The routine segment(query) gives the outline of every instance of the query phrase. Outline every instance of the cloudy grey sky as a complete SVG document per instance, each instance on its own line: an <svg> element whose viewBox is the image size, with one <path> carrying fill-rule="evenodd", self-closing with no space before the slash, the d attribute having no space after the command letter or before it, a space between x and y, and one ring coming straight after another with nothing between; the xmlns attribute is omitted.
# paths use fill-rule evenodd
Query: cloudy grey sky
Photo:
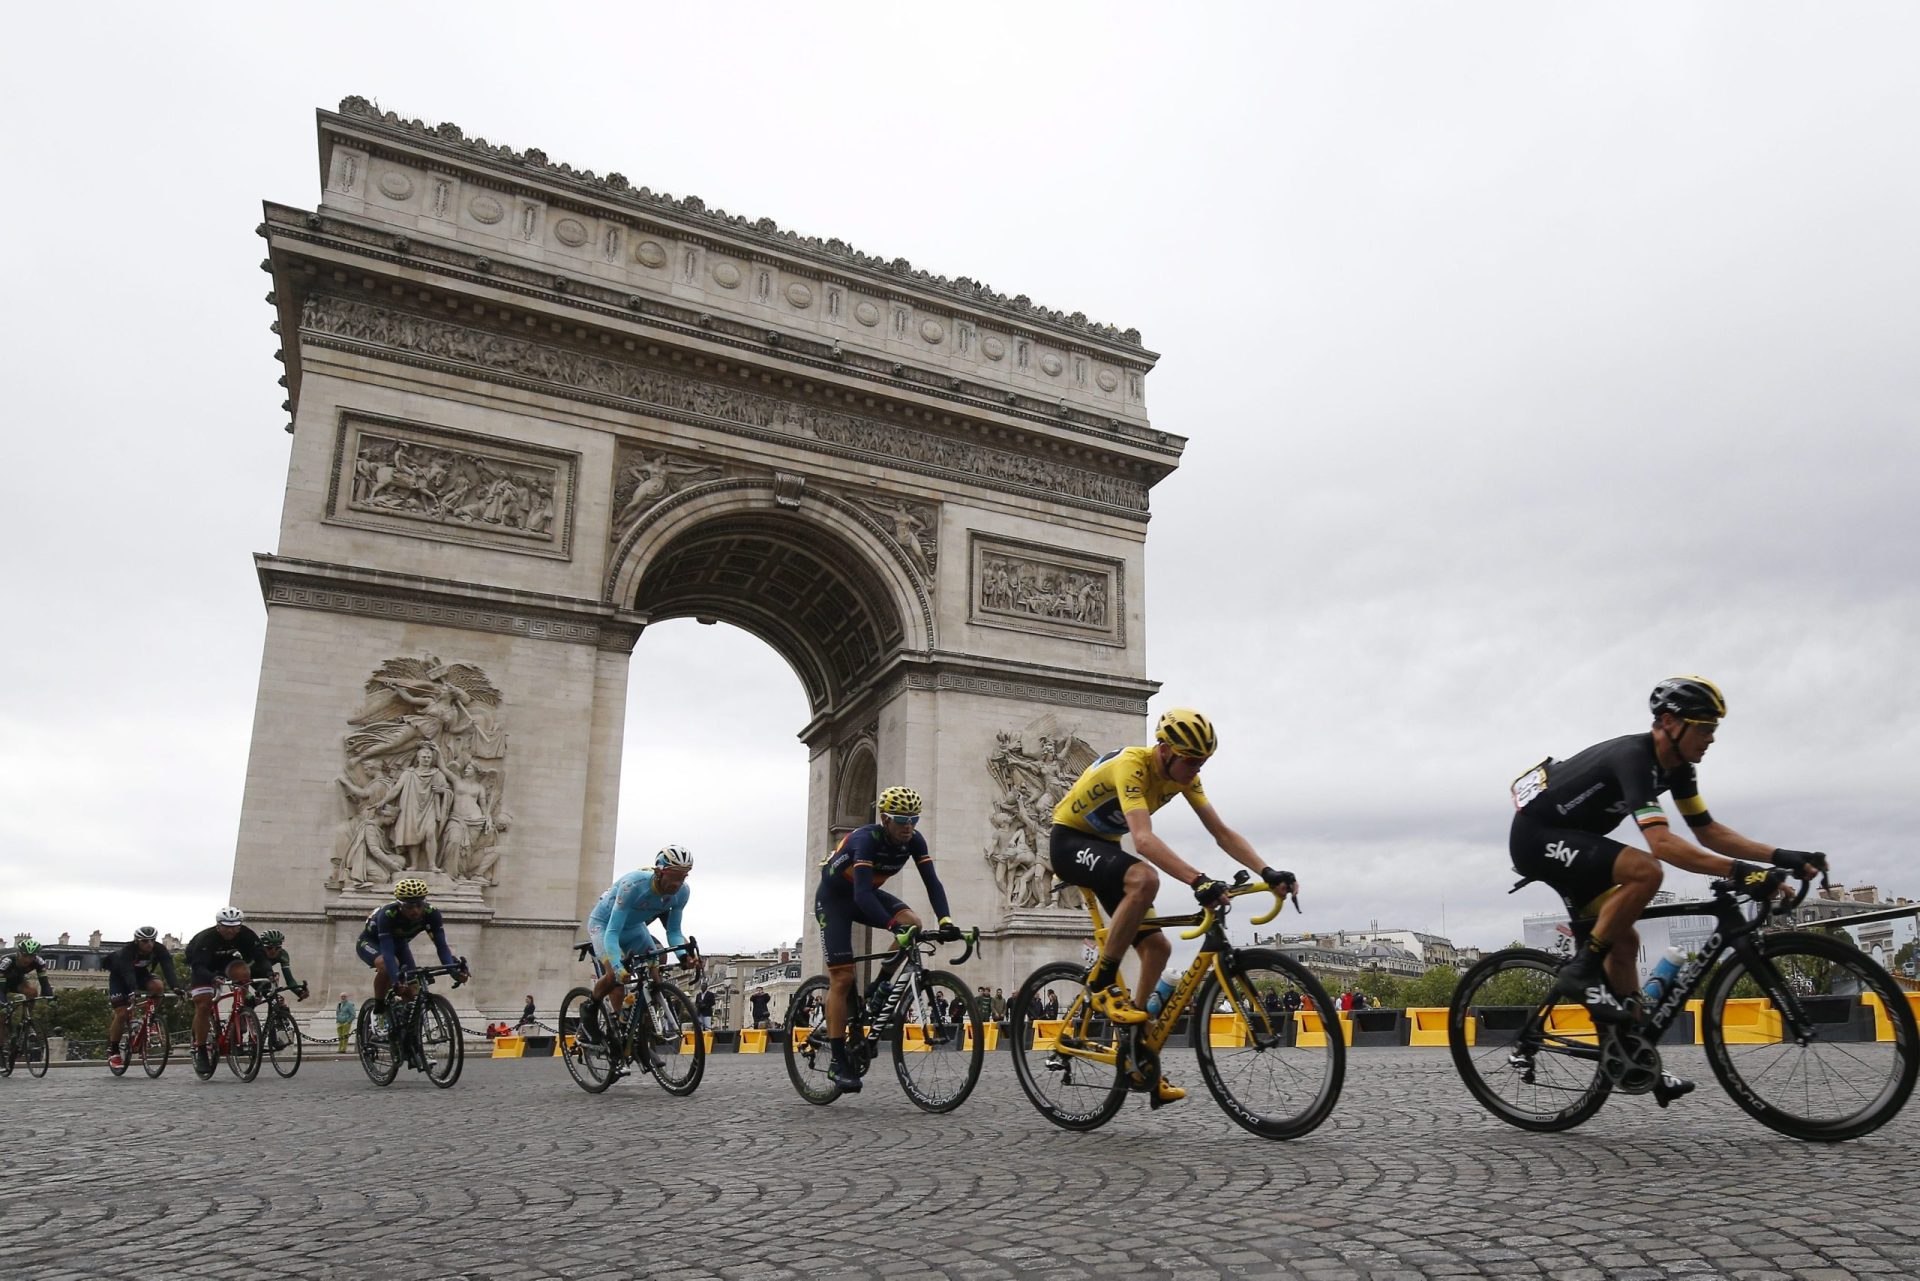
<svg viewBox="0 0 1920 1281"><path fill-rule="evenodd" d="M1507 897L1505 783L1533 760L1641 728L1650 683L1676 671L1709 673L1729 692L1733 713L1702 774L1715 814L1760 840L1832 850L1843 879L1916 896L1916 502L1920 408L1920 79L1911 71L1920 13L1900 4L1154 6L977 4L936 13L924 6L518 6L139 9L70 19L44 5L15 15L1 57L5 387L8 624L0 633L0 932L194 927L226 898L265 624L249 553L274 548L287 451L256 225L261 200L318 203L312 110L348 95L720 206L1141 330L1163 359L1147 388L1155 424L1191 438L1183 468L1154 491L1147 582L1149 664L1166 697L1208 709L1224 736L1207 785L1225 817L1306 882L1304 925L1441 927L1465 943L1504 944L1549 892ZM744 634L680 623L649 630L635 654L619 864L672 839L712 853L699 872L710 947L792 939L802 892L790 851L804 836L803 694L781 659ZM694 720L711 730L661 745L644 727ZM1190 845L1198 824L1169 809L1162 830Z"/></svg>

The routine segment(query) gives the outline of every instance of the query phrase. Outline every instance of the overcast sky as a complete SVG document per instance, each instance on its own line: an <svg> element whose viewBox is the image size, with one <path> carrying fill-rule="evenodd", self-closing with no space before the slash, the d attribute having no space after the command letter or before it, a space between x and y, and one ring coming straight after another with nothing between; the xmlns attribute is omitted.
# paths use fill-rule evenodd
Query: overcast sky
<svg viewBox="0 0 1920 1281"><path fill-rule="evenodd" d="M256 226L262 198L313 208L319 197L313 111L346 95L660 189L1140 330L1163 359L1146 386L1154 424L1190 438L1182 468L1154 490L1146 588L1149 674L1221 728L1207 787L1224 817L1305 882L1303 926L1445 928L1460 942L1503 945L1551 891L1508 896L1506 783L1531 762L1645 726L1645 693L1660 676L1699 671L1727 690L1733 711L1701 774L1716 816L1762 841L1831 850L1840 879L1918 896L1915 679L1920 300L1920 12L1905 4L1529 4L804 6L439 6L423 17L393 4L18 10L0 53L4 338L8 623L0 632L0 933L197 928L227 896L266 617L249 553L274 549L288 450ZM745 634L686 622L650 629L635 652L618 860L623 869L669 839L697 850L695 930L712 948L792 940L803 892L791 852L805 837L804 695L782 660ZM1181 806L1159 828L1201 866L1226 868ZM708 725L658 745L645 724Z"/></svg>

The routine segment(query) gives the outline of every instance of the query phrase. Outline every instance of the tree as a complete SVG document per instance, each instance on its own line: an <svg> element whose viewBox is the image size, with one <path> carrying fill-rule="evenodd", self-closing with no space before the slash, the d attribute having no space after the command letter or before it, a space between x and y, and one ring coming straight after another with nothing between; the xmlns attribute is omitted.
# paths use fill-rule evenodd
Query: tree
<svg viewBox="0 0 1920 1281"><path fill-rule="evenodd" d="M1450 965L1434 965L1418 977L1405 982L1399 993L1408 1008L1439 1008L1448 1006L1460 976Z"/></svg>

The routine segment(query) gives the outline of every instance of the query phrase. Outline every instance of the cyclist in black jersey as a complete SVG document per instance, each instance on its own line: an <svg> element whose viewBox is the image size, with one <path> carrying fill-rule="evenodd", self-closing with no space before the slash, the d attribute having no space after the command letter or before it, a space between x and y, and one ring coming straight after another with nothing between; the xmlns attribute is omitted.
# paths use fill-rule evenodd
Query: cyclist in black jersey
<svg viewBox="0 0 1920 1281"><path fill-rule="evenodd" d="M1633 925L1662 884L1661 862L1701 874L1742 878L1758 869L1745 859L1785 868L1807 878L1825 868L1825 854L1777 848L1749 839L1714 819L1700 795L1695 769L1713 743L1728 706L1718 687L1700 677L1684 676L1661 681L1648 698L1654 718L1651 731L1602 742L1563 761L1549 758L1525 773L1511 785L1516 812L1510 831L1510 858L1523 879L1544 881L1562 894L1571 920L1595 917L1590 928L1576 925L1578 949L1560 975L1559 990L1582 1001L1599 1021L1624 1022L1636 1017L1638 935ZM1668 791L1703 849L1672 832L1658 797ZM1631 814L1649 848L1638 850L1607 835ZM1662 1105L1692 1088L1690 1083L1669 1077L1654 1093Z"/></svg>
<svg viewBox="0 0 1920 1281"><path fill-rule="evenodd" d="M398 984L402 999L412 999L417 989L402 981L415 964L408 941L422 933L430 935L442 965L451 967L461 963L451 952L440 911L427 902L429 888L423 879L407 876L393 885L394 901L371 912L356 943L356 954L374 973L374 998L369 1007L384 1019L388 990Z"/></svg>
<svg viewBox="0 0 1920 1281"><path fill-rule="evenodd" d="M136 996L146 992L161 993L170 988L178 990L180 986L170 953L158 940L158 930L151 926L142 926L135 931L133 940L114 952L107 960L109 1001L112 1011L107 1040L108 1047L117 1047L128 1018L129 1006ZM113 1048L109 1057L110 1066L117 1071L124 1066L118 1048ZM152 972L156 967L165 974L165 982Z"/></svg>
<svg viewBox="0 0 1920 1281"><path fill-rule="evenodd" d="M19 995L29 1004L38 998L28 989L29 980L37 978L40 997L53 997L53 990L48 978L48 967L39 954L39 943L30 936L24 934L17 937L14 949L0 957L0 990L9 995ZM10 1015L0 1009L0 1041L10 1034Z"/></svg>
<svg viewBox="0 0 1920 1281"><path fill-rule="evenodd" d="M253 972L265 972L267 967L258 936L244 924L244 913L238 907L228 906L217 911L215 925L198 933L189 941L184 950L190 973L190 995L194 1005L192 1037L197 1064L209 1075L212 1069L205 1064L216 982L222 977L237 985L247 984Z"/></svg>

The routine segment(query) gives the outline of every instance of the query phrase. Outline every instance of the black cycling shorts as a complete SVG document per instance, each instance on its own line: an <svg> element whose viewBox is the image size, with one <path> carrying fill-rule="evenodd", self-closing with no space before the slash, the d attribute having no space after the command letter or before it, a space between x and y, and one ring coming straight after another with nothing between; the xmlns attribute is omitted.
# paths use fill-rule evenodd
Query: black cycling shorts
<svg viewBox="0 0 1920 1281"><path fill-rule="evenodd" d="M146 967L136 967L132 972L131 987L129 987L123 971L116 969L109 971L108 994L110 1005L122 1006L128 1003L134 995L144 993L156 976Z"/></svg>
<svg viewBox="0 0 1920 1281"><path fill-rule="evenodd" d="M371 969L383 954L377 942L362 938L356 942L356 955ZM394 944L395 960L402 973L416 967L414 959L406 941L396 939ZM388 979L396 979L398 975L388 975Z"/></svg>
<svg viewBox="0 0 1920 1281"><path fill-rule="evenodd" d="M1520 875L1544 882L1560 893L1574 926L1576 941L1584 941L1591 924L1577 924L1594 902L1617 884L1614 874L1615 860L1626 846L1610 837L1576 829L1551 826L1517 813L1510 828L1510 857L1514 868Z"/></svg>
<svg viewBox="0 0 1920 1281"><path fill-rule="evenodd" d="M1124 878L1131 867L1141 861L1114 842L1082 832L1062 824L1054 824L1049 841L1049 860L1055 875L1068 884L1093 890L1097 899L1110 918L1124 897ZM1142 922L1135 941L1160 929L1149 919Z"/></svg>
<svg viewBox="0 0 1920 1281"><path fill-rule="evenodd" d="M855 922L877 928L888 928L901 912L909 911L908 904L878 888L873 891L885 914L881 919L870 919L861 913L855 899L852 885L843 878L824 874L815 892L815 916L823 938L825 964L830 965L850 964L853 960L852 927Z"/></svg>

